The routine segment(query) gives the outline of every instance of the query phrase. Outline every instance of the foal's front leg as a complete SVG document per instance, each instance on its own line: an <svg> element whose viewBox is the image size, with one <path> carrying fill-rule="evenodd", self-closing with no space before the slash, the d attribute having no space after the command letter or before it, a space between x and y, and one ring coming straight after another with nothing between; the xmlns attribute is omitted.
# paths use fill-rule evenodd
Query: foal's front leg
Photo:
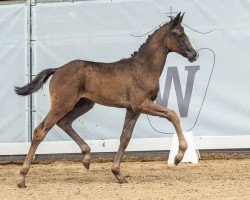
<svg viewBox="0 0 250 200"><path fill-rule="evenodd" d="M129 110L127 110L126 116L125 120L122 134L120 138L120 145L113 164L112 168L112 172L120 183L127 183L127 181L121 173L120 170L120 164L126 148L127 147L132 135L133 130L137 120L140 114L137 114Z"/></svg>
<svg viewBox="0 0 250 200"><path fill-rule="evenodd" d="M179 150L177 155L176 155L174 163L177 165L180 163L184 156L186 150L188 146L182 131L180 124L180 120L176 113L174 111L170 110L165 107L155 103L152 101L147 99L141 104L139 108L142 113L151 115L163 117L171 121L175 128L179 142Z"/></svg>

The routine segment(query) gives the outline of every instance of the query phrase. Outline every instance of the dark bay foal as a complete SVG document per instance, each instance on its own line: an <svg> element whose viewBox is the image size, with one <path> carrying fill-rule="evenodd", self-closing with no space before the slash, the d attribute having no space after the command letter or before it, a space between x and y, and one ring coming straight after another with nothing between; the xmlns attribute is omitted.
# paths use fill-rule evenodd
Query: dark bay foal
<svg viewBox="0 0 250 200"><path fill-rule="evenodd" d="M176 17L155 31L139 49L129 58L112 63L100 63L81 60L74 60L59 68L55 68L47 69L39 73L32 82L23 87L16 87L16 93L23 96L28 95L39 90L51 75L53 75L49 86L51 101L51 107L45 119L35 128L32 143L26 158L20 171L20 180L18 185L21 189L25 187L25 179L30 167L32 159L38 146L43 140L50 129L56 124L66 132L79 146L83 154L83 164L86 169L89 169L90 161L90 148L86 142L78 135L72 127L72 122L80 116L92 109L95 103L107 106L123 108L127 110L123 129L120 140L120 145L112 167L112 172L120 183L128 182L120 172L120 164L126 148L131 138L132 133L137 120L141 113L156 116L164 117L173 123L179 140L179 151L175 158L175 165L180 163L187 148L187 144L183 135L179 118L174 111L170 110L165 107L154 102L159 90L159 79L164 67L168 53L175 52L187 58L191 62L197 60L197 54L190 43L181 24L183 16L179 13Z"/></svg>

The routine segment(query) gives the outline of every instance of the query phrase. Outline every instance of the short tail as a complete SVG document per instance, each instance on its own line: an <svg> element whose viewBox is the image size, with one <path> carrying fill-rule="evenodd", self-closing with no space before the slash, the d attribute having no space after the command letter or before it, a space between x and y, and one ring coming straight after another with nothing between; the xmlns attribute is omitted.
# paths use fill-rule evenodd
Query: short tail
<svg viewBox="0 0 250 200"><path fill-rule="evenodd" d="M42 71L37 75L35 79L34 79L29 83L22 87L15 87L15 91L17 95L24 96L29 95L41 89L44 84L48 79L56 70L56 68L49 68L51 69L46 69Z"/></svg>

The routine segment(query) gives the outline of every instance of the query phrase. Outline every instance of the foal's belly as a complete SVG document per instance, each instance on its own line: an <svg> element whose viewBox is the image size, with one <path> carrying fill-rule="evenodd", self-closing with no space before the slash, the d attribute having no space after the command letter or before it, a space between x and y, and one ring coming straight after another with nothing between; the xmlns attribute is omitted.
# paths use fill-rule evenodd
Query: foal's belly
<svg viewBox="0 0 250 200"><path fill-rule="evenodd" d="M121 97L117 98L106 96L93 95L89 94L84 94L86 95L82 96L92 101L101 105L113 107L124 108L131 108L130 101L128 99L124 98Z"/></svg>
<svg viewBox="0 0 250 200"><path fill-rule="evenodd" d="M130 102L129 93L124 85L120 85L116 83L112 84L104 84L94 88L87 88L83 93L83 97L87 98L91 100L96 103L106 106L117 107L126 108L130 108Z"/></svg>

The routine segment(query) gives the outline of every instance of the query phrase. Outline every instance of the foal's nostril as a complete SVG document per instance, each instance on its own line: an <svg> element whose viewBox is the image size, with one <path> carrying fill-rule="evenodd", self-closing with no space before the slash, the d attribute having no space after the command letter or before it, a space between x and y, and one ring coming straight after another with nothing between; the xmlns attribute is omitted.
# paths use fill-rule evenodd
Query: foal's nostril
<svg viewBox="0 0 250 200"><path fill-rule="evenodd" d="M197 56L197 51L194 51L193 55L195 55L192 57L196 58Z"/></svg>
<svg viewBox="0 0 250 200"><path fill-rule="evenodd" d="M190 62L193 62L197 60L199 55L198 56L198 52L193 49L194 50L192 50L188 52L187 53L188 58Z"/></svg>
<svg viewBox="0 0 250 200"><path fill-rule="evenodd" d="M195 50L194 51L193 56L194 60L197 60L199 56L198 52Z"/></svg>

